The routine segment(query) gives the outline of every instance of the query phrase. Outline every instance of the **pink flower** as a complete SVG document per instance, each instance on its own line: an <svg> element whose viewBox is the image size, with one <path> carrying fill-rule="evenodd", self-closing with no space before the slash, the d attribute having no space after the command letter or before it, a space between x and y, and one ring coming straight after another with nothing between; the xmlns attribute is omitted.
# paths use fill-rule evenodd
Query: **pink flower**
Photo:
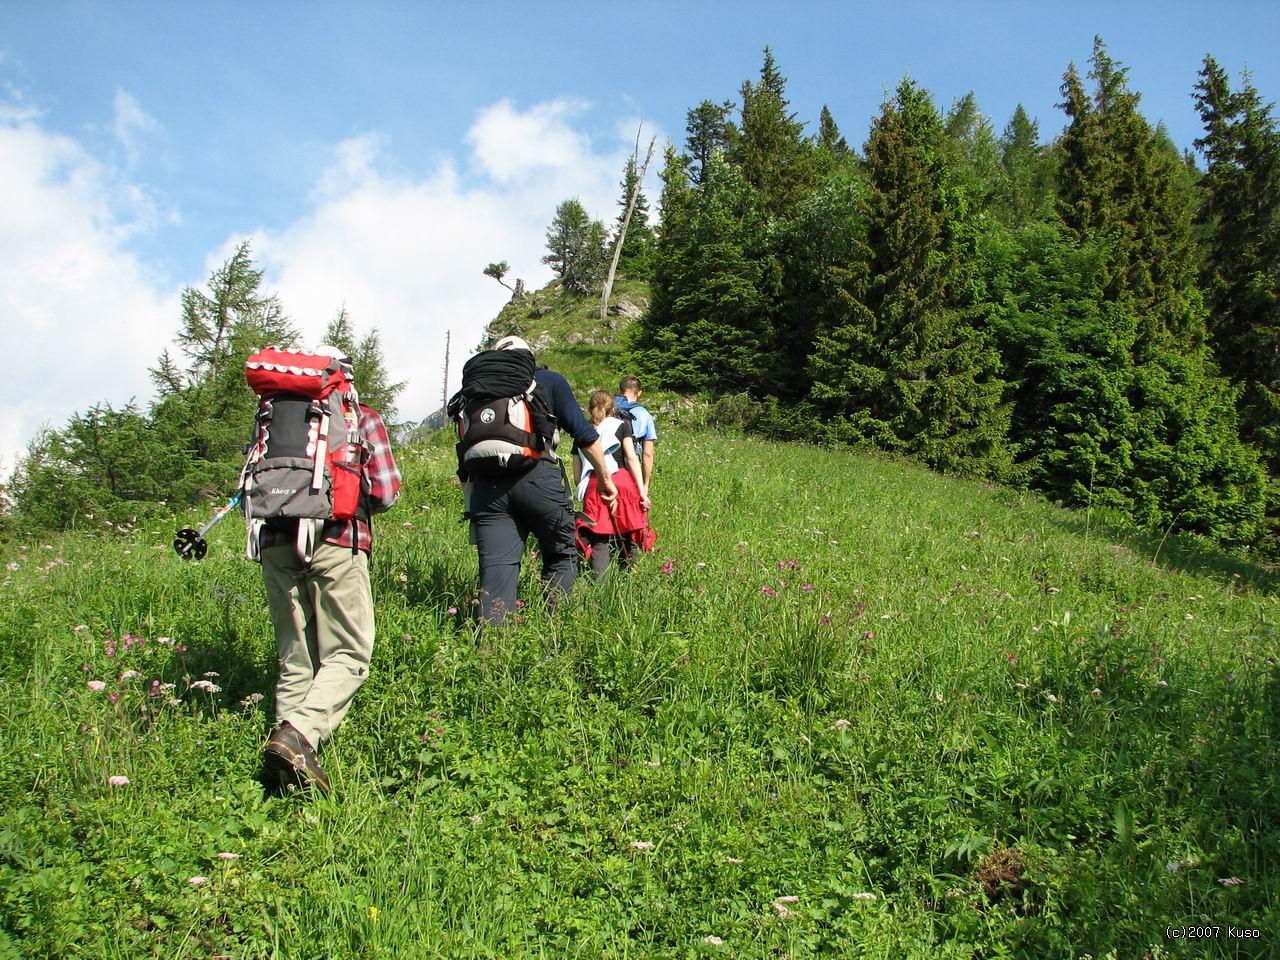
<svg viewBox="0 0 1280 960"><path fill-rule="evenodd" d="M802 592L806 593L810 593L814 591L814 588L812 584L806 582L801 584L801 588Z"/></svg>
<svg viewBox="0 0 1280 960"><path fill-rule="evenodd" d="M127 786L130 782L128 776L118 775L109 776L107 781L110 786L117 787Z"/></svg>
<svg viewBox="0 0 1280 960"><path fill-rule="evenodd" d="M654 843L647 841L633 841L630 845L633 849L645 851L654 849Z"/></svg>
<svg viewBox="0 0 1280 960"><path fill-rule="evenodd" d="M458 612L458 607L454 606L449 607L447 612L451 615L456 615Z"/></svg>
<svg viewBox="0 0 1280 960"><path fill-rule="evenodd" d="M86 673L90 672L90 666L86 663L81 666L82 672Z"/></svg>
<svg viewBox="0 0 1280 960"><path fill-rule="evenodd" d="M178 652L184 652L187 650L187 646L184 644L176 644L174 649Z"/></svg>
<svg viewBox="0 0 1280 960"><path fill-rule="evenodd" d="M832 622L832 618L827 615L823 615L819 617L819 621L820 625L825 626L829 626Z"/></svg>
<svg viewBox="0 0 1280 960"><path fill-rule="evenodd" d="M673 573L674 565L674 560L668 560L662 565L661 572L664 574L669 575Z"/></svg>
<svg viewBox="0 0 1280 960"><path fill-rule="evenodd" d="M106 682L99 680L91 680L86 682L86 686L90 689L99 692L103 691L106 687Z"/></svg>
<svg viewBox="0 0 1280 960"><path fill-rule="evenodd" d="M217 854L217 859L225 861L234 861L240 859L240 854L232 852L221 852Z"/></svg>
<svg viewBox="0 0 1280 960"><path fill-rule="evenodd" d="M1010 650L1006 650L1005 655L1011 665L1016 665L1018 661L1016 653Z"/></svg>
<svg viewBox="0 0 1280 960"><path fill-rule="evenodd" d="M765 595L771 597L776 597L778 591L767 585L763 585L761 588L761 592Z"/></svg>
<svg viewBox="0 0 1280 960"><path fill-rule="evenodd" d="M109 698L111 703L116 703L119 701L120 697L118 692L114 691L110 693Z"/></svg>
<svg viewBox="0 0 1280 960"><path fill-rule="evenodd" d="M106 655L114 657L116 652L114 646L106 646L105 651Z"/></svg>
<svg viewBox="0 0 1280 960"><path fill-rule="evenodd" d="M201 886L208 882L208 877L198 875L191 877L188 881L188 883L193 886Z"/></svg>

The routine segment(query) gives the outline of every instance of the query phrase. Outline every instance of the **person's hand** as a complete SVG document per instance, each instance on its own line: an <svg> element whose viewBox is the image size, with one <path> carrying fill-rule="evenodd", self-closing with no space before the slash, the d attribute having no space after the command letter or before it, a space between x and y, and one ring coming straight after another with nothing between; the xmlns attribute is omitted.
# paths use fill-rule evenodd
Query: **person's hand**
<svg viewBox="0 0 1280 960"><path fill-rule="evenodd" d="M618 493L617 489L611 478L601 476L599 484L599 495L601 500L609 509L611 513L616 510Z"/></svg>
<svg viewBox="0 0 1280 960"><path fill-rule="evenodd" d="M651 501L647 493L641 496L640 503L643 511L648 512L651 507Z"/></svg>

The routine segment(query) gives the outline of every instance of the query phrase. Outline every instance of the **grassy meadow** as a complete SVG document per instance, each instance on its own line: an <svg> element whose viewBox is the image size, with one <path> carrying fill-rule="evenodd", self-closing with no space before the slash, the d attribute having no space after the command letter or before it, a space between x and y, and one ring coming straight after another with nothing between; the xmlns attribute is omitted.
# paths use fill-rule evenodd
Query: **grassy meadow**
<svg viewBox="0 0 1280 960"><path fill-rule="evenodd" d="M470 617L476 577L446 437L400 452L405 494L377 527L373 574L379 634L371 677L322 760L335 779L334 797L266 799L255 778L272 711L274 647L257 567L245 560L238 518L215 529L206 561L183 564L169 547L174 529L201 515L148 527L21 539L0 549L0 957L931 957L1260 957L1280 955L1280 698L1275 581L1262 571L1186 540L1119 532L1020 494L876 458L772 443L666 423L653 490L659 545L631 572L580 585L552 618L540 606L533 562L526 565L518 623L478 633Z"/></svg>

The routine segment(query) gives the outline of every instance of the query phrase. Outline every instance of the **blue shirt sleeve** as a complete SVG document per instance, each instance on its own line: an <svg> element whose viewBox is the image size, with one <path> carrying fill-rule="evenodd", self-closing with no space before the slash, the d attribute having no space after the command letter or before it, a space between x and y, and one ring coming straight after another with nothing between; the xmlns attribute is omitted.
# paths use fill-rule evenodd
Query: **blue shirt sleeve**
<svg viewBox="0 0 1280 960"><path fill-rule="evenodd" d="M635 423L634 427L635 439L639 441L647 441L656 442L658 438L655 420L646 408L637 405L632 408Z"/></svg>
<svg viewBox="0 0 1280 960"><path fill-rule="evenodd" d="M588 446L599 439L598 432L585 415L566 379L558 373L544 368L536 371L535 378L539 388L546 391L549 405L561 428L572 436L576 445L580 447Z"/></svg>

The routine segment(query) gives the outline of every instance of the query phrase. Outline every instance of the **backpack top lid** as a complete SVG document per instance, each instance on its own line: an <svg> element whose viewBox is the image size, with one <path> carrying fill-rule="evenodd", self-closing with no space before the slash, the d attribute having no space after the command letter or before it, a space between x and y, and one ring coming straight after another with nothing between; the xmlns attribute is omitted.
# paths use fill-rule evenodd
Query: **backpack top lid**
<svg viewBox="0 0 1280 960"><path fill-rule="evenodd" d="M324 399L334 392L348 393L354 391L353 370L349 362L333 356L286 351L274 345L250 356L246 361L246 379L258 397L272 397L284 394L291 394L311 399Z"/></svg>
<svg viewBox="0 0 1280 960"><path fill-rule="evenodd" d="M468 403L502 397L518 397L529 391L534 382L537 369L532 353L524 349L485 350L473 356L464 364L460 394L463 401Z"/></svg>

